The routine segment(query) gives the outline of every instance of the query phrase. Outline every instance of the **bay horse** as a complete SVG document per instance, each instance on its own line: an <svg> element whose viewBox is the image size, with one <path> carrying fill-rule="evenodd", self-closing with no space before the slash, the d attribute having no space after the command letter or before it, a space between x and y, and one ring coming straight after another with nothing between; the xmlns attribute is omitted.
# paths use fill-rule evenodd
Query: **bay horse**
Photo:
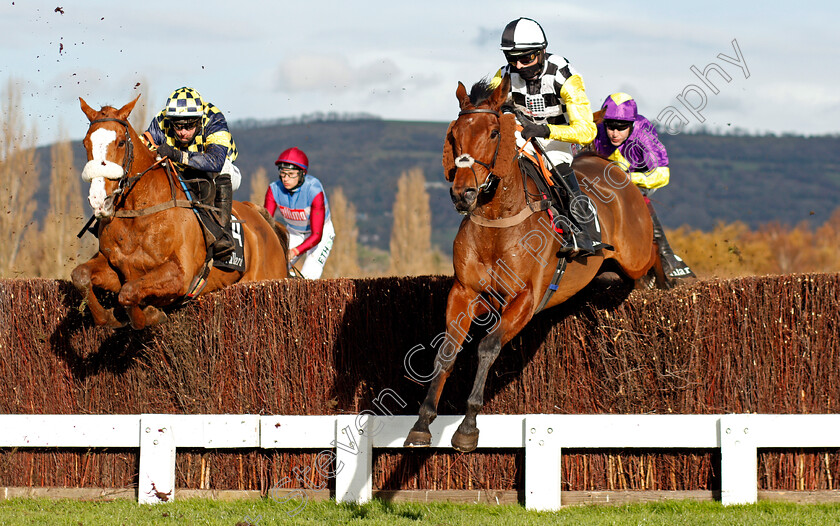
<svg viewBox="0 0 840 526"><path fill-rule="evenodd" d="M99 221L98 230L99 248L94 257L72 270L71 281L82 294L97 326L124 327L128 321L133 329L141 329L166 321L166 315L159 307L170 306L194 294L198 296L240 282L287 278L287 257L288 237L284 226L275 223L265 210L249 202L233 202L233 213L241 225L241 234L245 257L244 271L226 271L212 267L207 274L205 239L193 206L175 175L156 159L154 154L139 137L128 121L128 117L140 96L119 109L109 106L94 110L80 97L81 109L91 123L83 142L88 161L82 176L91 182L89 200ZM117 294L118 310L104 307L94 292L94 287Z"/></svg>
<svg viewBox="0 0 840 526"><path fill-rule="evenodd" d="M445 338L439 340L432 379L415 423L403 444L408 447L428 447L431 442L430 424L435 418L442 391L463 343L472 339L468 333L472 327L486 331L477 346L478 367L463 419L450 441L456 450L468 452L477 448L479 431L476 425L476 417L483 405L486 378L502 347L518 334L539 310L563 303L592 281L606 260L612 260L625 279L636 280L646 274L654 263L653 226L642 195L623 171L602 157L589 153L578 155L573 162L582 189L596 205L603 241L612 246L591 256L571 259L562 275L558 251L561 247L561 240L546 212L535 206L528 196L539 195L536 184L521 173L514 133L517 126L514 115L501 113L509 90L509 78L505 77L494 91L485 80L477 83L469 93L459 81L456 94L460 107L458 118L450 124L444 147L443 161L446 178L452 185L450 191L456 210L467 215L461 224L453 244L454 281L447 299ZM558 283L552 278L559 272L562 277Z"/></svg>

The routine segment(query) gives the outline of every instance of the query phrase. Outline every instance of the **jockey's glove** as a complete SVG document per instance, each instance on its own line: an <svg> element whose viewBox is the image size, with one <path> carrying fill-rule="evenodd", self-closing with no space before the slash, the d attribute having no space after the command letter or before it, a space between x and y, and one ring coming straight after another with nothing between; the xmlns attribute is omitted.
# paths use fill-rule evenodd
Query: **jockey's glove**
<svg viewBox="0 0 840 526"><path fill-rule="evenodd" d="M523 128L521 134L523 138L527 140L533 138L542 138L547 139L550 135L550 129L548 125L544 124L538 124L526 121L522 124Z"/></svg>
<svg viewBox="0 0 840 526"><path fill-rule="evenodd" d="M186 164L186 160L184 158L188 156L188 154L171 146L168 144L161 144L157 149L157 154L162 158L167 157L173 161L183 164Z"/></svg>

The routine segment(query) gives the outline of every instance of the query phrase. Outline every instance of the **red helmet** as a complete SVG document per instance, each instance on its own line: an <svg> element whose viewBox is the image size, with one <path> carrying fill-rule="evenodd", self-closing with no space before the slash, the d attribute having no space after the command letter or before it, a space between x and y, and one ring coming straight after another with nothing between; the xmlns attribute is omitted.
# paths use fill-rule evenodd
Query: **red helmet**
<svg viewBox="0 0 840 526"><path fill-rule="evenodd" d="M303 151L296 147L292 147L282 152L275 162L275 165L279 166L283 163L289 163L301 169L305 172L308 170L309 161L307 156Z"/></svg>

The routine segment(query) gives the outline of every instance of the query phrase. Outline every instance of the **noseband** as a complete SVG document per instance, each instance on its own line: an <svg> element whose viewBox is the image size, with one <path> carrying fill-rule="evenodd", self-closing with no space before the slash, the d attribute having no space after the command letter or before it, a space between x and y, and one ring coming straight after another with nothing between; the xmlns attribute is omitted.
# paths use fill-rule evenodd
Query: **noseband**
<svg viewBox="0 0 840 526"><path fill-rule="evenodd" d="M494 185L500 178L493 172L499 151L501 134L496 137L496 146L493 158L489 165L476 159L470 153L461 153L455 157L455 163L458 167L459 160L467 164L461 167L469 167L473 174L475 180L478 193L490 192ZM479 113L486 113L493 114L497 119L501 118L499 112L489 109L484 108L480 109L473 109L463 110L459 112L458 116ZM477 174L475 173L474 164L478 164L484 167L489 173L482 184L478 186L477 179Z"/></svg>

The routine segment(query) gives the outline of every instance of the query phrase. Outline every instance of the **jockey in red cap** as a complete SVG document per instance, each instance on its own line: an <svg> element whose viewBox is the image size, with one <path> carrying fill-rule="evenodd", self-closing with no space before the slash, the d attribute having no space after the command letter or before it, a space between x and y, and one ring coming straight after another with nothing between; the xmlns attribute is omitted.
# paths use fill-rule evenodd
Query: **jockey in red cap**
<svg viewBox="0 0 840 526"><path fill-rule="evenodd" d="M300 271L304 278L316 279L320 277L332 247L335 233L331 219L329 205L320 181L313 176L307 174L309 167L309 159L301 149L294 147L283 151L275 161L279 174L278 180L270 184L266 192L264 206L273 216L277 211L287 226L290 238L289 263L290 267L305 253L306 258Z"/></svg>

